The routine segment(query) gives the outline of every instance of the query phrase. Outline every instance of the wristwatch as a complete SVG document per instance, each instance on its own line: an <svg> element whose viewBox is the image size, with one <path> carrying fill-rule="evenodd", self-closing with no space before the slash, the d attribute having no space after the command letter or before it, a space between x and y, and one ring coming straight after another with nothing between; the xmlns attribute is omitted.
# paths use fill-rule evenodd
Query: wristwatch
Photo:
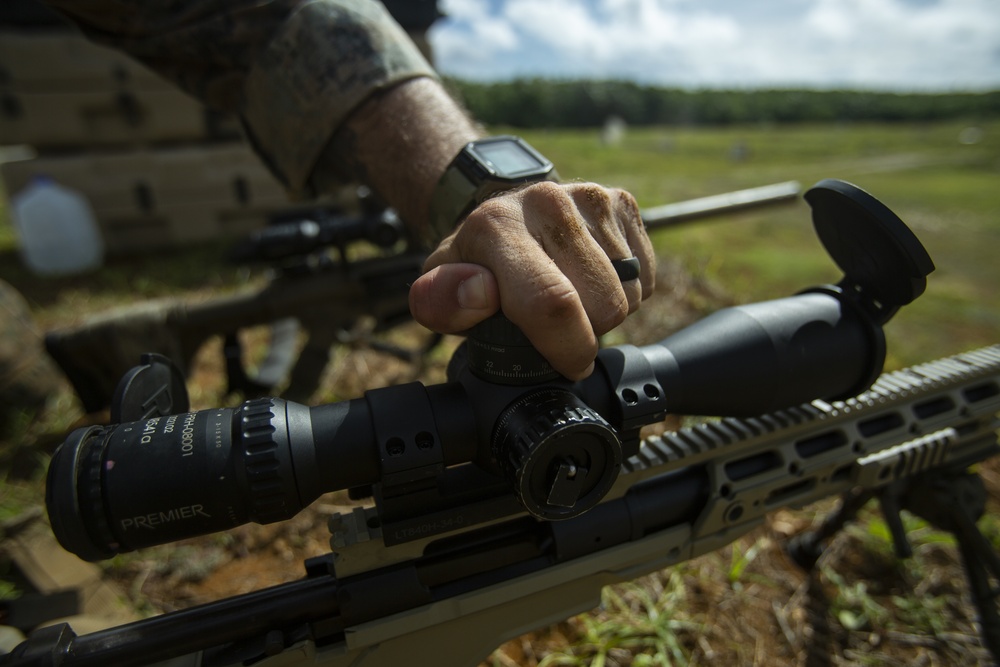
<svg viewBox="0 0 1000 667"><path fill-rule="evenodd" d="M558 181L558 176L551 162L521 138L508 135L501 135L469 142L449 165L435 188L430 205L430 232L435 242L451 233L458 222L475 207L496 193L513 188L521 184L546 180Z"/></svg>

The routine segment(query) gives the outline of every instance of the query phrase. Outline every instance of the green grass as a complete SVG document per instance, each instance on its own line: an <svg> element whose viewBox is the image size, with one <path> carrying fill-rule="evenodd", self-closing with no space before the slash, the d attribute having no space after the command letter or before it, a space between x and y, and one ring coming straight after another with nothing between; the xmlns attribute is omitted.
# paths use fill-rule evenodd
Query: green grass
<svg viewBox="0 0 1000 667"><path fill-rule="evenodd" d="M626 659L633 665L674 665L681 666L689 664L683 636L698 633L700 629L696 623L681 619L687 598L680 569L664 571L662 578L656 575L620 586L603 588L600 610L596 613L578 617L580 638L565 650L551 653L539 662L539 667L569 666L574 667L615 665Z"/></svg>
<svg viewBox="0 0 1000 667"><path fill-rule="evenodd" d="M585 178L629 189L645 207L787 180L799 180L804 190L822 178L842 178L864 188L896 212L920 238L937 265L924 296L900 312L887 329L891 367L906 365L1000 341L1000 266L995 258L1000 240L1000 122L982 123L983 139L975 145L962 145L957 139L965 123L874 125L757 126L733 128L640 128L630 130L618 146L601 145L598 132L546 131L521 133L555 162L564 178ZM756 301L783 296L816 283L838 280L841 274L814 235L808 206L803 202L653 232L659 253L680 258L691 270L707 276L742 301ZM744 158L733 157L737 146Z"/></svg>

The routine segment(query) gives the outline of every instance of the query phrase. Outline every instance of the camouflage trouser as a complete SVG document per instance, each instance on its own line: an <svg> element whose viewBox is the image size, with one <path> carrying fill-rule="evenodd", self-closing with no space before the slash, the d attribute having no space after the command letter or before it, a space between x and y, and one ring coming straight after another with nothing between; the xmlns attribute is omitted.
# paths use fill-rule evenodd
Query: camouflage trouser
<svg viewBox="0 0 1000 667"><path fill-rule="evenodd" d="M0 415L10 409L40 407L60 386L61 374L55 364L45 353L42 340L34 324L27 304L18 291L0 279Z"/></svg>

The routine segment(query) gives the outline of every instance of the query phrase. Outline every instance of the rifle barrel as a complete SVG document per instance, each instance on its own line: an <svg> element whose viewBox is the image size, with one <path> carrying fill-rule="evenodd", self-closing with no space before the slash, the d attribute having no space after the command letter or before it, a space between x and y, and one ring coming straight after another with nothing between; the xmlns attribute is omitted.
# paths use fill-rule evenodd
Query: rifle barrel
<svg viewBox="0 0 1000 667"><path fill-rule="evenodd" d="M52 648L51 654L55 664L71 664L77 667L98 667L111 664L121 667L139 667L239 641L257 634L262 636L273 630L288 630L318 619L329 619L327 630L335 628L339 613L336 578L328 575L308 578L141 620L122 626L78 636L74 632L62 646Z"/></svg>

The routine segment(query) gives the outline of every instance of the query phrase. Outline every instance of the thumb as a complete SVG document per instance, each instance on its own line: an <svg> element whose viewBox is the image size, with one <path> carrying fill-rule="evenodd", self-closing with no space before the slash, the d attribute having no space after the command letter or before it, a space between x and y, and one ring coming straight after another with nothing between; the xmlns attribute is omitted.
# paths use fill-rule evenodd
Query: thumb
<svg viewBox="0 0 1000 667"><path fill-rule="evenodd" d="M461 263L441 264L424 274L413 283L409 292L409 302L411 313L417 322L436 332L450 334L463 332L496 312L500 307L499 290L495 276L490 270L477 264Z"/></svg>

